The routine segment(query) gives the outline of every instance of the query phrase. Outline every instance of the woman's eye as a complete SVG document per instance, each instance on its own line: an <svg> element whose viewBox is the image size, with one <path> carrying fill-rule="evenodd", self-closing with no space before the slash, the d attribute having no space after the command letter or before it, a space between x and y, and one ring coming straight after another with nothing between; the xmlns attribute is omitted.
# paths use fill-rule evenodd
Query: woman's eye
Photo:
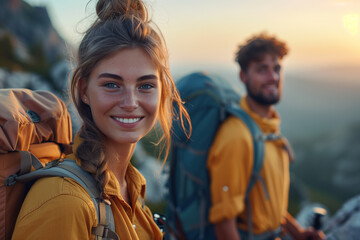
<svg viewBox="0 0 360 240"><path fill-rule="evenodd" d="M147 90L152 89L154 86L151 84L142 84L140 87L140 89Z"/></svg>
<svg viewBox="0 0 360 240"><path fill-rule="evenodd" d="M110 88L116 88L120 87L116 84L111 82L109 83L104 84L105 87Z"/></svg>

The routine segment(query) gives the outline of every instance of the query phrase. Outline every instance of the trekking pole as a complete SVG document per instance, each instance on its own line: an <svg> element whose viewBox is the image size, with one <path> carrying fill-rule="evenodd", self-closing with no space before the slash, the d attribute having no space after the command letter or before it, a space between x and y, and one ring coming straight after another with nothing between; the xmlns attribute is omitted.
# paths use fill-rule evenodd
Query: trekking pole
<svg viewBox="0 0 360 240"><path fill-rule="evenodd" d="M325 208L319 207L314 207L313 210L314 217L311 226L315 229L313 230L320 231L322 229L324 222L324 218L327 214L327 210ZM308 238L308 240L310 240L313 238Z"/></svg>
<svg viewBox="0 0 360 240"><path fill-rule="evenodd" d="M324 218L327 214L327 210L323 208L319 207L316 207L313 209L314 217L312 225L313 228L318 231L319 230L323 227L324 219Z"/></svg>

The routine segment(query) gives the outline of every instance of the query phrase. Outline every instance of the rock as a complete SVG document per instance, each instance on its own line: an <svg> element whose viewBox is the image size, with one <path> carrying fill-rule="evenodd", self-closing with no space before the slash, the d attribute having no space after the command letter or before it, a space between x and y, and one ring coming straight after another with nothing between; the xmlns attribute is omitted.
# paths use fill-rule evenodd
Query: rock
<svg viewBox="0 0 360 240"><path fill-rule="evenodd" d="M159 202L163 200L163 193L165 181L164 176L161 172L161 163L157 162L157 159L153 157L148 155L143 148L141 142L138 142L135 149L134 156L137 161L138 170L142 173L146 180L146 200L151 201L149 202L155 203Z"/></svg>
<svg viewBox="0 0 360 240"><path fill-rule="evenodd" d="M53 83L57 89L61 92L67 91L69 86L68 87L69 79L69 75L71 72L70 66L68 62L64 60L63 60L54 65L50 72Z"/></svg>
<svg viewBox="0 0 360 240"><path fill-rule="evenodd" d="M324 228L324 232L326 233L327 240L335 240L339 239L354 240L358 240L360 235L360 195L357 195L346 202L343 206L326 224Z"/></svg>
<svg viewBox="0 0 360 240"><path fill-rule="evenodd" d="M23 72L14 72L12 73L8 72L4 69L0 69L0 84L1 88L26 88L34 90L45 90L54 92L54 89L49 85L47 81L43 79L39 76L35 74Z"/></svg>

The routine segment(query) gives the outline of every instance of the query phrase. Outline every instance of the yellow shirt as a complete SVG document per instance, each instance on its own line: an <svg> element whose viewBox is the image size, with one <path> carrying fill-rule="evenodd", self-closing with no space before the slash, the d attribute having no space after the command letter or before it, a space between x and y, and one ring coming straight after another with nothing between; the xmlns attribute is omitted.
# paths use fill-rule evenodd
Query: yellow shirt
<svg viewBox="0 0 360 240"><path fill-rule="evenodd" d="M59 177L51 177L38 180L32 187L27 196L23 204L17 220L12 239L17 240L34 239L38 240L43 239L68 239L74 240L95 239L95 236L91 234L91 228L97 226L97 218L95 208L91 199L87 192L82 186L72 179ZM133 240L162 239L162 233L153 220L151 211L139 201L139 197L144 198L145 194L145 179L130 163L126 173L126 179L131 202L131 206L125 202L120 193L120 186L114 174L109 170L110 180L106 186L104 192L110 196L111 207L114 217L116 232L120 239ZM70 158L74 159L74 155L70 155Z"/></svg>
<svg viewBox="0 0 360 240"><path fill-rule="evenodd" d="M209 218L210 222L216 223L226 219L231 219L237 217L241 219L239 226L243 230L247 229L247 221L246 208L244 200L246 190L251 176L253 165L253 158L254 154L252 137L250 132L244 123L236 117L230 117L220 127L209 153L207 164L210 176L211 186L211 196L213 205L210 209ZM269 195L269 199L266 198L264 190L261 183L257 181L250 194L250 198L254 233L258 234L276 229L280 226L281 222L287 211L288 201L289 177L289 158L287 153L283 148L284 143L282 139L274 141L267 141L265 145L264 162L260 174L264 179ZM245 97L240 102L241 107L247 112L258 125L264 134L279 133L280 119L275 111L272 119L262 118L250 110Z"/></svg>

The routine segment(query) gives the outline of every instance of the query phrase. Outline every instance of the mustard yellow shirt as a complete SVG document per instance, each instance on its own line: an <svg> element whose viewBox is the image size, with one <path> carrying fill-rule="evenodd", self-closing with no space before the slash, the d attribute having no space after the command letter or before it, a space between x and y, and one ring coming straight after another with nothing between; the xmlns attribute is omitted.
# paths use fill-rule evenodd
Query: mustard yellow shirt
<svg viewBox="0 0 360 240"><path fill-rule="evenodd" d="M253 149L253 140L250 132L244 123L236 117L230 117L220 127L209 153L207 165L210 174L212 206L209 213L209 222L216 223L226 219L231 219L237 217L241 219L239 226L243 231L247 229L247 221L246 208L244 200L246 190L252 173L254 152ZM265 145L264 162L260 174L264 179L269 195L269 199L267 199L261 183L257 181L250 194L250 198L254 233L258 234L276 229L280 226L281 222L287 211L288 201L289 177L289 158L287 153L283 148L284 143L282 139L274 141L267 141ZM250 110L245 97L240 102L241 107L248 113L259 126L263 133L279 133L280 120L276 112L273 113L273 118L262 118Z"/></svg>
<svg viewBox="0 0 360 240"><path fill-rule="evenodd" d="M95 239L95 236L91 234L91 228L97 226L97 218L95 208L89 195L85 189L75 181L69 178L55 177L51 177L41 179L34 183L24 202L18 217L12 239L17 240L35 239L38 240L42 239L61 240L67 239L76 240ZM162 239L162 233L153 220L151 211L137 199L145 197L145 179L130 163L126 173L126 179L131 202L131 206L125 202L120 193L120 186L114 174L109 170L110 180L106 186L104 192L110 196L111 207L114 217L116 232L121 239L132 240ZM73 154L69 158L75 159Z"/></svg>

